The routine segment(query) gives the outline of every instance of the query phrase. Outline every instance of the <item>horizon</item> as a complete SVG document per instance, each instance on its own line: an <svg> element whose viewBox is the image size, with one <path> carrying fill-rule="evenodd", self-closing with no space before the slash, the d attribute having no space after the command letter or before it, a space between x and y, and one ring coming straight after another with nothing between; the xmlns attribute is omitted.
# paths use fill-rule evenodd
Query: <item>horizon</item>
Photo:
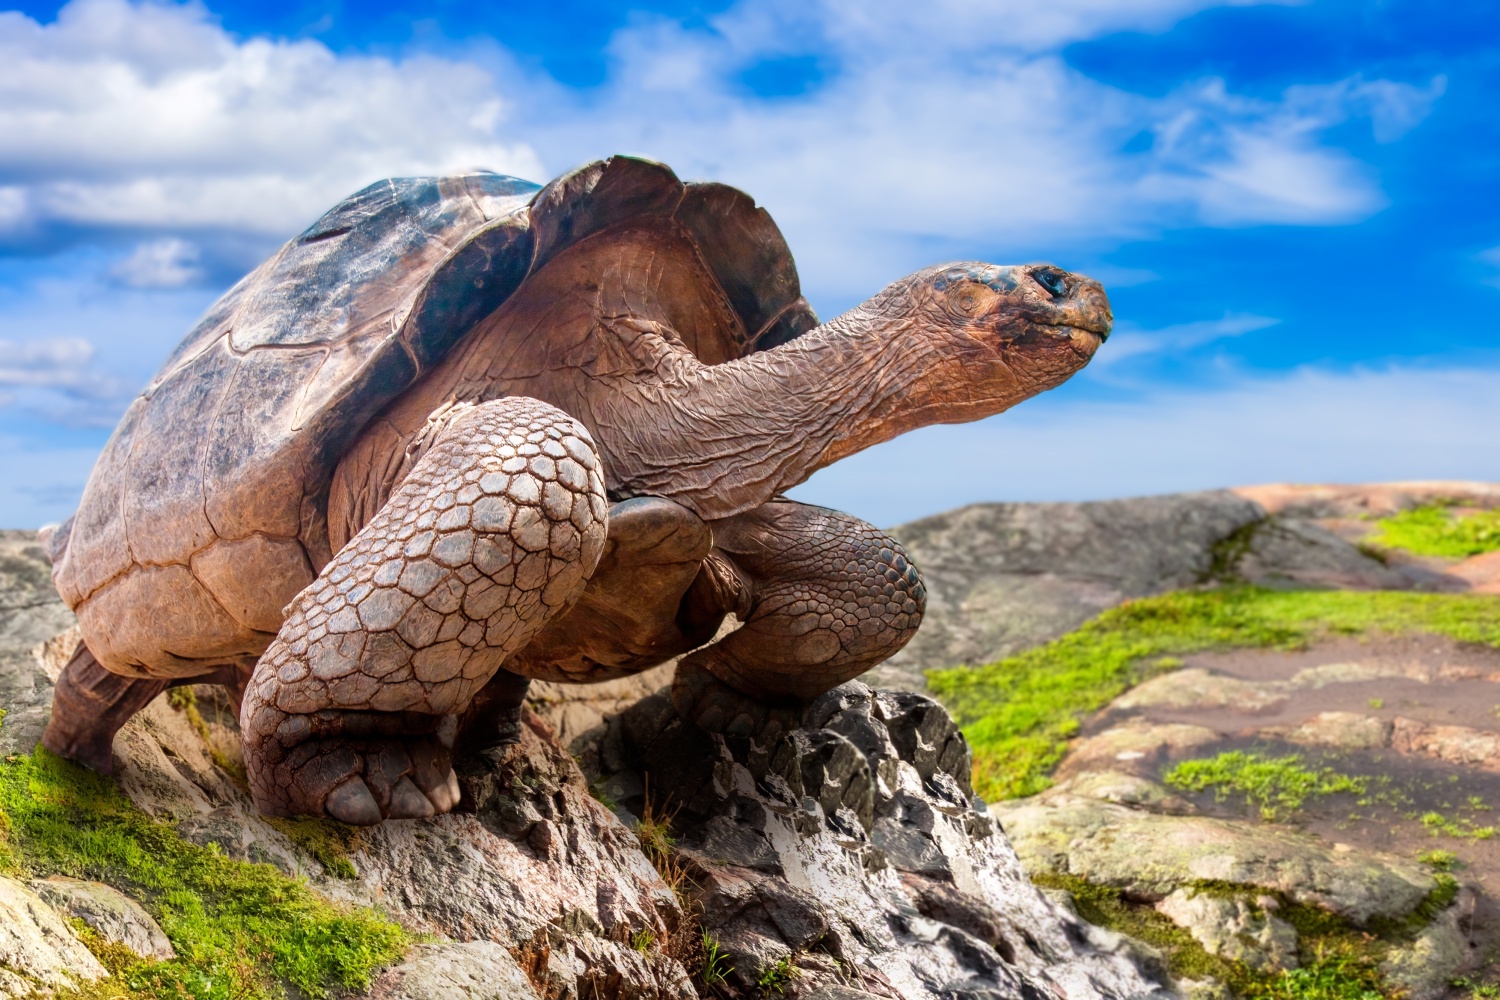
<svg viewBox="0 0 1500 1000"><path fill-rule="evenodd" d="M942 260L1049 261L1102 280L1116 309L1116 331L1089 367L1063 386L986 421L916 431L824 469L792 494L888 526L981 501L1094 500L1273 482L1500 481L1500 345L1492 317L1500 295L1500 125L1491 110L1500 91L1500 18L1483 3L1285 4L1077 0L1040 9L1012 2L948 3L917 18L901 5L791 4L789 0L611 5L364 4L356 15L337 2L184 4L81 0L22 4L0 18L0 455L19 471L0 486L0 525L31 527L68 516L117 417L205 308L235 280L346 195L382 177L486 167L544 182L583 162L623 151L662 160L685 178L725 180L766 206L789 239L809 301L826 321L908 272Z"/></svg>

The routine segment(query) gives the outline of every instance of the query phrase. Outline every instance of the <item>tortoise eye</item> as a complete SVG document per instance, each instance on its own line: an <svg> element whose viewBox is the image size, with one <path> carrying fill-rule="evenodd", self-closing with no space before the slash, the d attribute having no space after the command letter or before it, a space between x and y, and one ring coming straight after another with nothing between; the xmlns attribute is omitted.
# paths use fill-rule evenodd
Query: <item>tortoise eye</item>
<svg viewBox="0 0 1500 1000"><path fill-rule="evenodd" d="M1032 272L1032 277L1054 297L1060 297L1066 294L1067 288L1064 272L1054 268L1041 268Z"/></svg>

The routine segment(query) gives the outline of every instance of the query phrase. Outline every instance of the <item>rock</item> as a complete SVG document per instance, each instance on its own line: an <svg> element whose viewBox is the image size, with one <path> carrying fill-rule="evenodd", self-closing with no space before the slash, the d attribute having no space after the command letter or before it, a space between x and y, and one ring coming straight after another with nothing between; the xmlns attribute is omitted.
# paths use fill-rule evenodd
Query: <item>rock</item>
<svg viewBox="0 0 1500 1000"><path fill-rule="evenodd" d="M538 1000L538 994L517 962L506 949L491 941L474 941L458 944L420 944L414 947L402 963L383 972L362 997L366 1000Z"/></svg>
<svg viewBox="0 0 1500 1000"><path fill-rule="evenodd" d="M1045 793L1035 798L997 805L996 813L1029 871L1063 872L1149 899L1162 899L1181 888L1206 881L1231 883L1280 893L1298 902L1319 906L1361 926L1376 918L1400 919L1411 913L1435 886L1432 876L1419 865L1401 858L1354 849L1339 850L1314 837L1285 828L1199 816L1172 816L1149 813L1074 795Z"/></svg>
<svg viewBox="0 0 1500 1000"><path fill-rule="evenodd" d="M1105 772L1082 772L1055 787L1060 791L1089 798L1131 806L1157 812L1186 813L1195 811L1191 803L1173 794L1160 784L1138 775L1105 770Z"/></svg>
<svg viewBox="0 0 1500 1000"><path fill-rule="evenodd" d="M29 751L40 738L50 711L52 684L36 655L38 648L74 626L76 621L51 584L50 565L33 531L0 531L0 705L7 713L0 729L0 756Z"/></svg>
<svg viewBox="0 0 1500 1000"><path fill-rule="evenodd" d="M1390 663L1372 663L1353 661L1323 664L1299 670L1286 682L1288 687L1316 690L1333 684L1362 682L1403 677L1424 681L1429 678L1419 663L1406 667Z"/></svg>
<svg viewBox="0 0 1500 1000"><path fill-rule="evenodd" d="M1390 721L1351 712L1330 711L1320 713L1296 727L1268 727L1260 730L1260 736L1280 738L1292 743L1333 747L1346 750L1365 749L1379 749L1389 745L1393 726Z"/></svg>
<svg viewBox="0 0 1500 1000"><path fill-rule="evenodd" d="M1215 895L1190 889L1178 889L1156 904L1156 909L1188 931L1209 953L1240 962L1253 969L1269 972L1298 968L1297 933L1293 927L1247 899Z"/></svg>
<svg viewBox="0 0 1500 1000"><path fill-rule="evenodd" d="M1392 950L1381 965L1381 971L1393 986L1404 991L1409 1000L1435 1000L1449 995L1450 984L1463 973L1475 970L1483 957L1474 946L1464 928L1464 913L1472 912L1474 905L1473 895L1465 889L1456 900L1431 923L1409 944Z"/></svg>
<svg viewBox="0 0 1500 1000"><path fill-rule="evenodd" d="M1150 679L1115 700L1109 708L1120 711L1132 711L1144 708L1191 709L1226 709L1245 714L1268 713L1279 709L1287 700L1286 685L1275 682L1253 682L1213 673L1203 668L1185 668Z"/></svg>
<svg viewBox="0 0 1500 1000"><path fill-rule="evenodd" d="M1385 517L1403 510L1443 500L1450 500L1481 508L1500 507L1500 484L1462 481L1414 481L1382 484L1345 485L1272 484L1234 488L1229 492L1258 504L1271 514L1289 517L1315 519L1364 517L1369 518Z"/></svg>
<svg viewBox="0 0 1500 1000"><path fill-rule="evenodd" d="M1315 520L1356 510L1355 495L1379 507L1373 497L1344 489L1271 487L1170 495L1088 503L978 504L890 529L923 572L930 596L922 629L905 649L864 678L876 686L923 690L926 669L986 663L1057 637L1122 601L1222 578L1266 585L1407 589L1463 589L1464 582L1421 566L1387 565ZM1462 495L1500 494L1498 489L1470 483ZM1409 507L1428 494L1411 486L1400 503ZM1275 507L1269 517L1261 498Z"/></svg>
<svg viewBox="0 0 1500 1000"><path fill-rule="evenodd" d="M177 957L172 944L155 920L139 904L111 886L102 883L57 876L31 882L31 887L36 894L61 914L81 919L108 941L124 945L142 957L163 961Z"/></svg>
<svg viewBox="0 0 1500 1000"><path fill-rule="evenodd" d="M1133 770L1137 769L1153 771L1168 760L1189 756L1201 748L1219 742L1222 736L1208 727L1185 724L1158 724L1133 716L1120 725L1074 741L1056 773L1063 778L1086 771Z"/></svg>
<svg viewBox="0 0 1500 1000"><path fill-rule="evenodd" d="M0 979L0 996L30 997L36 986L66 988L81 980L96 980L108 977L107 971L78 939L59 915L28 888L14 879L0 875L0 969L10 974Z"/></svg>
<svg viewBox="0 0 1500 1000"><path fill-rule="evenodd" d="M663 694L646 699L623 714L622 733L633 763L650 776L650 788L678 803L679 852L687 864L704 925L729 954L736 981L745 989L777 962L794 961L802 971L798 995L842 996L853 976L866 994L915 1000L954 996L1103 998L1140 995L1156 990L1119 937L1084 924L1032 887L988 811L968 790L968 748L945 711L927 698L900 692L878 692L855 681L835 689L807 710L804 730L760 742L711 736L683 724Z"/></svg>
<svg viewBox="0 0 1500 1000"><path fill-rule="evenodd" d="M1411 585L1408 578L1316 523L1288 518L1272 518L1255 526L1233 564L1234 572L1247 581L1267 586L1308 586L1363 590L1382 589L1405 589Z"/></svg>
<svg viewBox="0 0 1500 1000"><path fill-rule="evenodd" d="M1152 678L1131 689L1111 703L1108 709L1118 712L1131 712L1149 708L1202 711L1220 709L1247 715L1273 713L1284 707L1288 699L1299 691L1316 690L1335 684L1364 682L1397 677L1426 681L1430 679L1428 672L1419 664L1404 666L1388 663L1340 662L1302 669L1287 680L1252 681L1216 673L1201 667L1188 667Z"/></svg>
<svg viewBox="0 0 1500 1000"><path fill-rule="evenodd" d="M1403 717L1393 719L1391 746L1401 753L1424 755L1453 763L1475 767L1487 771L1500 771L1500 733L1461 726L1431 724Z"/></svg>
<svg viewBox="0 0 1500 1000"><path fill-rule="evenodd" d="M1500 594L1500 551L1494 551L1471 557L1447 568L1446 573L1467 583L1471 592L1489 594Z"/></svg>
<svg viewBox="0 0 1500 1000"><path fill-rule="evenodd" d="M1258 505L1227 492L1206 492L1088 503L978 504L890 529L922 570L928 589L928 609L920 632L903 651L865 676L872 685L913 690L924 689L923 669L988 662L1059 636L1122 600L1194 584L1214 571L1214 547L1225 538L1265 517Z"/></svg>

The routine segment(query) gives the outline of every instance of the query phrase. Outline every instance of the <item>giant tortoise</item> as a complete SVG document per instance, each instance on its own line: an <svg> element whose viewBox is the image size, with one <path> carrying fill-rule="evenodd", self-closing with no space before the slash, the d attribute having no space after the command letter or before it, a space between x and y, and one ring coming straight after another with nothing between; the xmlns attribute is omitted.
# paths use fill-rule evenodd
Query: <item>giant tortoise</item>
<svg viewBox="0 0 1500 1000"><path fill-rule="evenodd" d="M126 413L94 469L77 513L48 539L58 590L77 614L84 638L58 682L46 747L108 772L113 735L132 713L172 683L219 681L237 690L250 788L265 813L328 816L357 825L444 812L457 804L454 753L492 749L512 732L527 679L584 682L620 677L682 655L671 692L681 714L711 731L764 734L813 698L895 653L916 631L926 598L917 572L895 540L857 518L783 498L820 467L918 426L984 418L1062 382L1088 361L1112 327L1102 286L1049 265L946 264L917 272L822 326L801 295L792 257L771 218L740 191L717 183L683 183L663 164L620 156L575 170L544 187L492 173L380 181L341 203L214 303ZM730 613L743 625L706 646Z"/></svg>

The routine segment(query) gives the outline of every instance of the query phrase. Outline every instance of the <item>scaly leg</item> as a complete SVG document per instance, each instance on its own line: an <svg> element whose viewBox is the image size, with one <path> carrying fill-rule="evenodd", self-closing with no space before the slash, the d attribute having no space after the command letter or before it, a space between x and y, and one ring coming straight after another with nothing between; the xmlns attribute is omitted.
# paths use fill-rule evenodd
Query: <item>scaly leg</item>
<svg viewBox="0 0 1500 1000"><path fill-rule="evenodd" d="M230 688L233 699L237 701L248 677L248 668L227 665L204 675L182 678L134 678L111 673L100 664L84 643L80 642L55 683L51 716L41 741L45 748L103 774L113 772L112 753L113 739L120 728L164 690L184 684L223 684Z"/></svg>
<svg viewBox="0 0 1500 1000"><path fill-rule="evenodd" d="M476 754L519 739L522 706L530 679L569 683L588 683L632 675L694 648L713 635L723 617L723 611L697 616L678 610L712 546L712 531L689 509L664 498L640 496L610 506L605 551L578 601L564 613L551 619L525 647L512 656L472 702L463 719L458 743L460 754Z"/></svg>
<svg viewBox="0 0 1500 1000"><path fill-rule="evenodd" d="M600 464L586 429L563 412L537 400L514 397L477 405L454 419L377 515L338 553L294 603L280 633L256 667L241 712L248 776L257 806L272 815L324 815L359 825L448 811L459 799L450 759L459 716L511 654L577 598L601 554L605 538L606 510Z"/></svg>
<svg viewBox="0 0 1500 1000"><path fill-rule="evenodd" d="M696 651L680 662L673 686L673 700L682 714L708 730L743 735L795 725L803 707L823 692L856 676L900 650L915 633L925 608L925 589L916 570L899 544L873 526L843 513L779 499L714 526L715 557L733 566L745 593L724 597L750 606L744 625L716 644Z"/></svg>

